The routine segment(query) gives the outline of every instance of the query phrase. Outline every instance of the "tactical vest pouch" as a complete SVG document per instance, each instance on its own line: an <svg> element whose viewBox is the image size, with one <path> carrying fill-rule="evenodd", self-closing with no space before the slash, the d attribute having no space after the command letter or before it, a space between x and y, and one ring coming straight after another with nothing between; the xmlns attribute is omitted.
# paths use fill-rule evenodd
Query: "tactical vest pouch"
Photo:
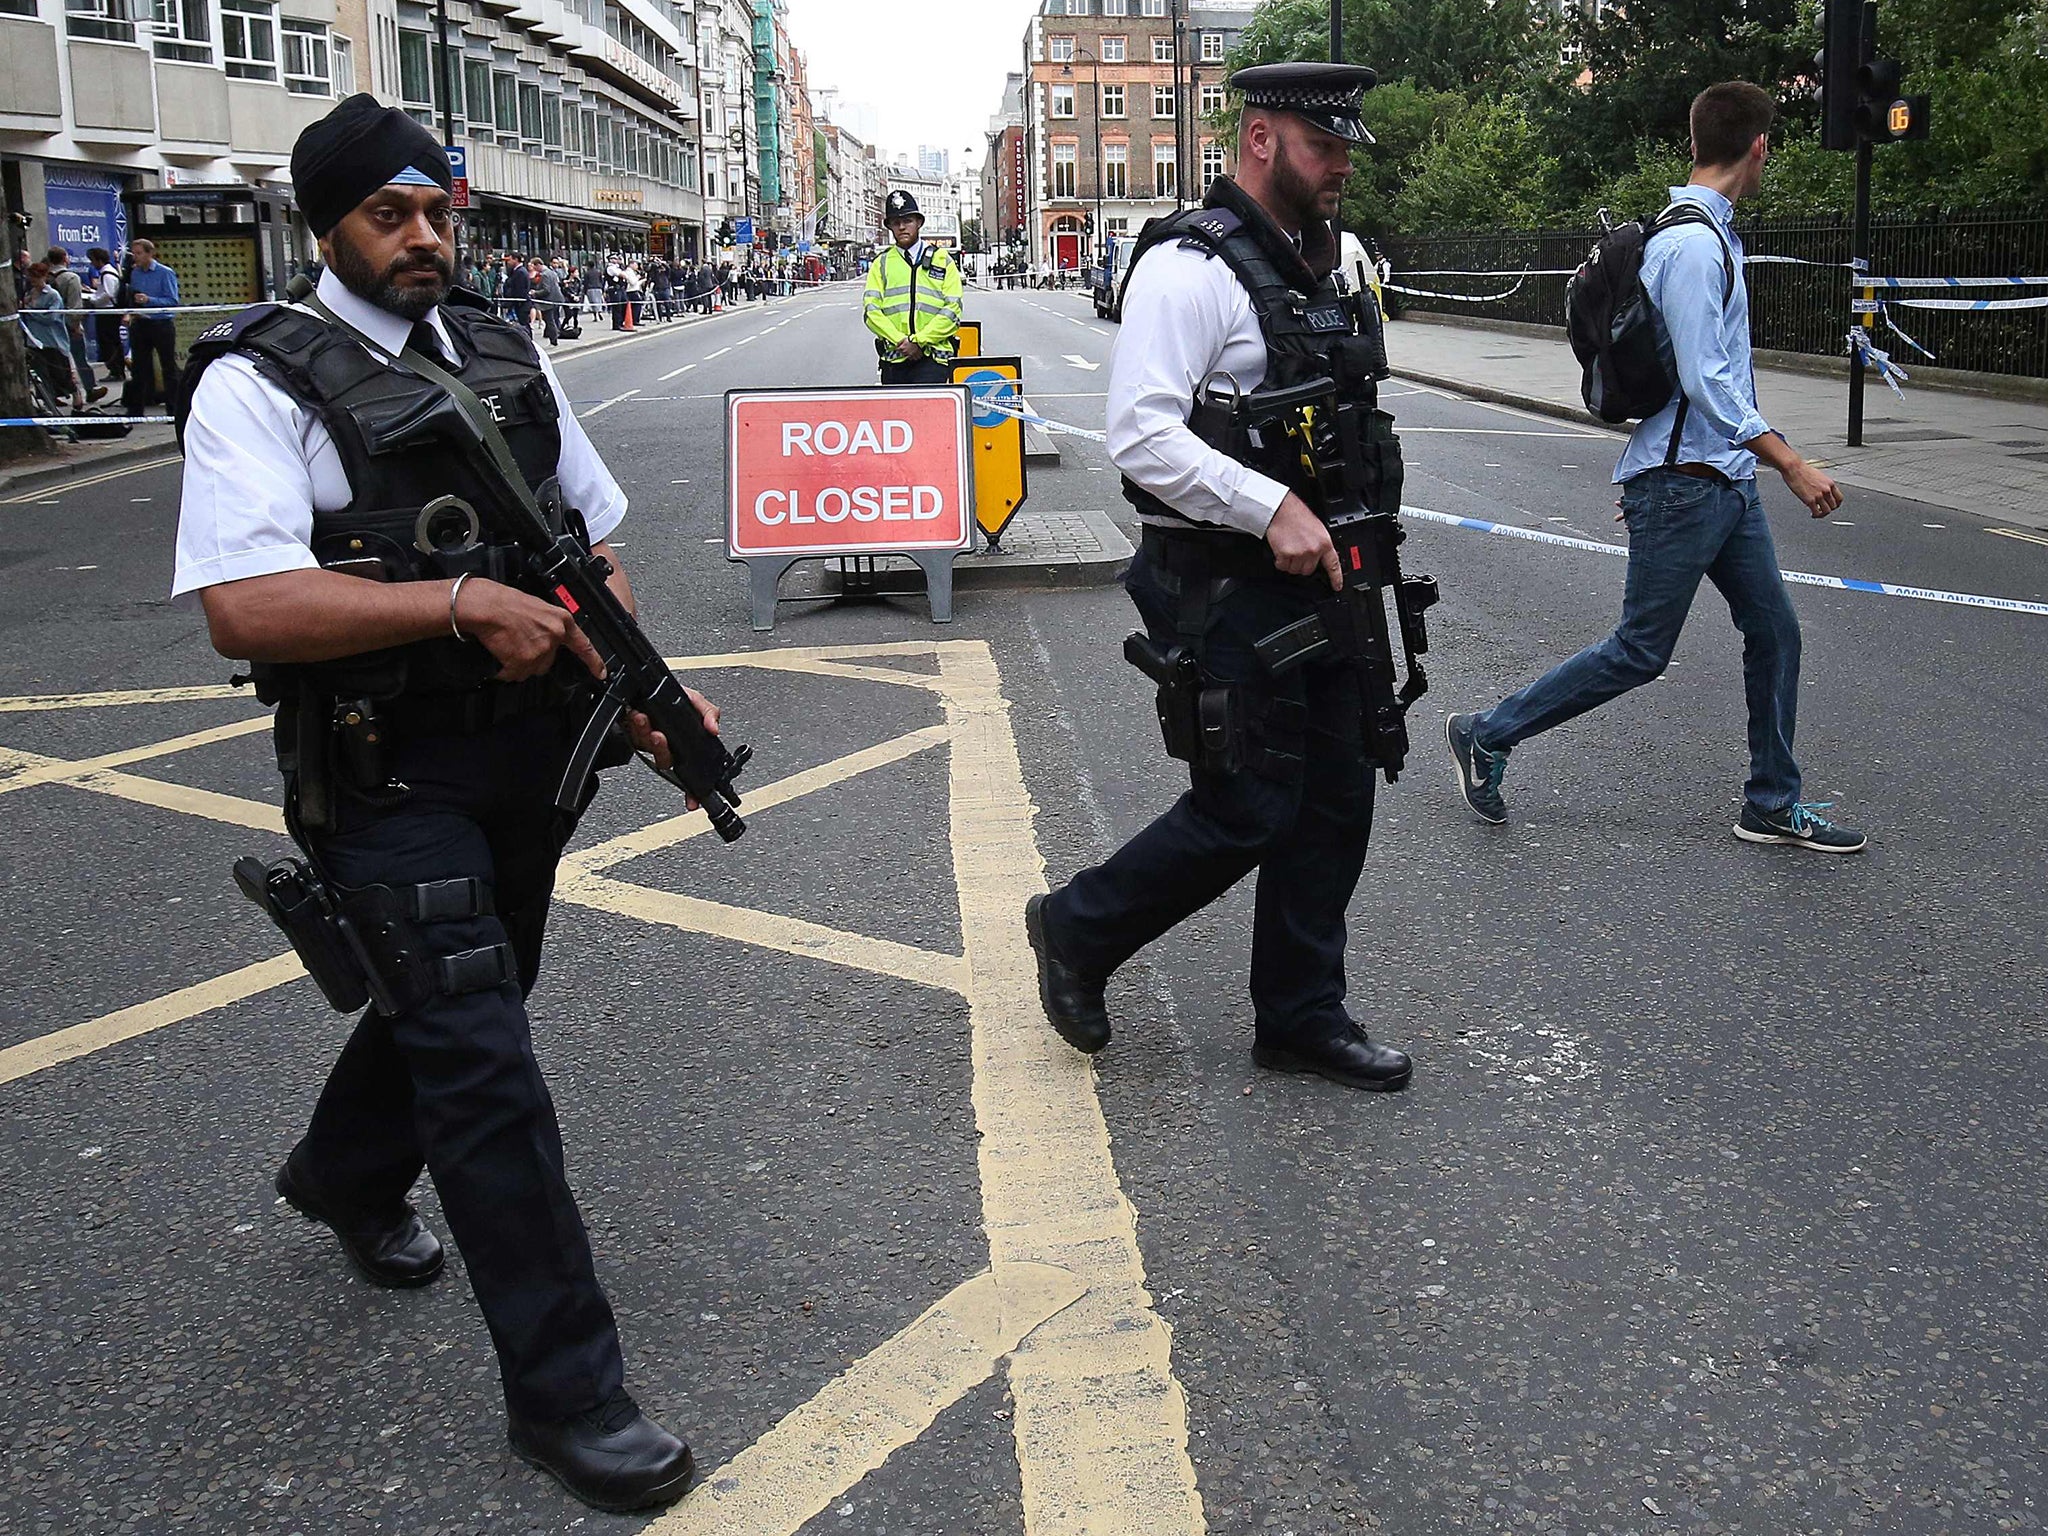
<svg viewBox="0 0 2048 1536"><path fill-rule="evenodd" d="M1400 511L1405 478L1405 466L1392 414L1374 408L1368 421L1362 456L1365 483L1361 488L1366 505L1376 513L1397 515Z"/></svg>

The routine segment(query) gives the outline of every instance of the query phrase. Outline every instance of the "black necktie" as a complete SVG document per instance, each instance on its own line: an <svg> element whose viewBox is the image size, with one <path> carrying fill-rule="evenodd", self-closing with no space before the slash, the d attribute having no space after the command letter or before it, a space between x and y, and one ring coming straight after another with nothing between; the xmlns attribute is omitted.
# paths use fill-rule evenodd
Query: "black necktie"
<svg viewBox="0 0 2048 1536"><path fill-rule="evenodd" d="M407 348L421 353L430 361L447 366L447 359L434 328L425 321L414 322L407 339Z"/></svg>

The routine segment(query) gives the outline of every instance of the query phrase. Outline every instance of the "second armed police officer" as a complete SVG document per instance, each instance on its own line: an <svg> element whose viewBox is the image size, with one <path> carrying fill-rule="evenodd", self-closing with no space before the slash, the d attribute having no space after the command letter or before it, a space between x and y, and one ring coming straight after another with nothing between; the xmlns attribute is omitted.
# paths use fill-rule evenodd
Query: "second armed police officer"
<svg viewBox="0 0 2048 1536"><path fill-rule="evenodd" d="M689 1447L640 1412L624 1388L620 1339L565 1172L562 1139L522 999L535 983L556 862L575 822L556 795L603 662L567 611L537 595L515 548L475 511L506 489L417 428L455 394L431 374L452 374L492 416L520 476L603 553L627 506L526 330L497 318L482 297L451 289L454 231L449 160L431 135L403 113L356 94L301 134L291 161L296 194L326 262L316 290L299 305L256 307L210 329L196 343L181 425L186 459L174 596L202 604L216 649L251 662L261 696L275 704L289 825L314 868L387 943L364 968L405 1001L368 1009L355 1027L276 1186L292 1208L332 1229L358 1271L385 1287L424 1286L442 1269L442 1247L407 1201L423 1168L431 1174L496 1350L515 1452L600 1509L633 1509L674 1501L693 1477ZM636 716L635 743L665 764L667 745ZM611 586L631 606L622 571Z"/></svg>
<svg viewBox="0 0 2048 1536"><path fill-rule="evenodd" d="M1199 397L1245 402L1258 390L1341 380L1355 408L1375 406L1373 378L1384 369L1376 310L1341 302L1330 277L1339 257L1333 223L1354 144L1371 142L1358 113L1374 73L1354 66L1263 65L1232 77L1244 96L1237 179L1216 178L1203 207L1149 227L1131 261L1108 384L1108 448L1144 527L1127 586L1156 647L1175 648L1196 694L1176 755L1191 760L1192 789L1111 857L1027 906L1026 929L1038 957L1042 1000L1052 1024L1077 1050L1097 1052L1111 1039L1104 983L1129 957L1257 870L1250 973L1257 1064L1274 1070L1316 1073L1360 1090L1400 1090L1410 1079L1410 1057L1370 1037L1345 1008L1346 913L1366 856L1374 798L1361 669L1351 660L1316 658L1277 672L1255 646L1313 617L1345 579L1313 486L1281 450L1193 427ZM1174 712L1162 690L1162 723Z"/></svg>
<svg viewBox="0 0 2048 1536"><path fill-rule="evenodd" d="M960 267L944 248L922 240L924 218L912 193L899 189L889 194L885 204L885 222L892 241L872 262L865 285L864 321L876 339L881 382L886 385L949 384L963 309L963 288Z"/></svg>

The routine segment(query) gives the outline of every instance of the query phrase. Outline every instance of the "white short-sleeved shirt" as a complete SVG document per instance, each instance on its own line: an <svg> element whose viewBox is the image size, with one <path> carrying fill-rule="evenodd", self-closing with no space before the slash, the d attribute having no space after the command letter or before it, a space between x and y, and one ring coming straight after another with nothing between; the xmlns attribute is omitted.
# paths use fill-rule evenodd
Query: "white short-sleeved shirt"
<svg viewBox="0 0 2048 1536"><path fill-rule="evenodd" d="M207 367L196 393L184 440L185 463L172 597L179 606L194 606L202 589L228 582L318 566L311 547L314 513L339 511L350 503L352 492L330 435L314 413L258 372L252 359L231 353ZM557 472L566 503L583 511L593 541L605 539L622 523L627 499L582 429L546 356L539 363L556 397L562 443ZM394 358L405 345L412 323L356 296L329 271L321 276L317 295L337 316ZM438 308L428 318L448 357L456 354Z"/></svg>
<svg viewBox="0 0 2048 1536"><path fill-rule="evenodd" d="M1240 393L1249 393L1264 383L1269 355L1249 294L1222 259L1171 241L1149 250L1130 277L1123 302L1122 325L1113 348L1107 390L1107 449L1117 468L1133 482L1185 516L1263 537L1287 488L1206 444L1186 426L1197 387L1212 374L1229 374Z"/></svg>

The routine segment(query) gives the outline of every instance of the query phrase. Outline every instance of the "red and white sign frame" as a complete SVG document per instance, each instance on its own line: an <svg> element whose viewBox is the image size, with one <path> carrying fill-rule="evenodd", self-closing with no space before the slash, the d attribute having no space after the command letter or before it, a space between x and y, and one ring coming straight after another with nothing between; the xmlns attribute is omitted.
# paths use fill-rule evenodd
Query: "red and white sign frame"
<svg viewBox="0 0 2048 1536"><path fill-rule="evenodd" d="M823 387L728 391L726 398L727 558L739 560L962 552L972 547L975 523L970 394L963 386ZM938 514L925 518L923 495L935 490L942 499ZM937 446L922 447L936 423L943 439ZM773 513L773 534L763 527L763 506ZM818 531L809 538L796 531L802 526Z"/></svg>
<svg viewBox="0 0 2048 1536"><path fill-rule="evenodd" d="M976 531L971 392L965 385L810 387L727 391L726 422L727 558L748 566L753 627L758 633L773 629L780 577L801 560L899 555L916 563L925 574L934 623L951 621L954 560L973 545ZM938 498L939 508L925 516L930 497Z"/></svg>

